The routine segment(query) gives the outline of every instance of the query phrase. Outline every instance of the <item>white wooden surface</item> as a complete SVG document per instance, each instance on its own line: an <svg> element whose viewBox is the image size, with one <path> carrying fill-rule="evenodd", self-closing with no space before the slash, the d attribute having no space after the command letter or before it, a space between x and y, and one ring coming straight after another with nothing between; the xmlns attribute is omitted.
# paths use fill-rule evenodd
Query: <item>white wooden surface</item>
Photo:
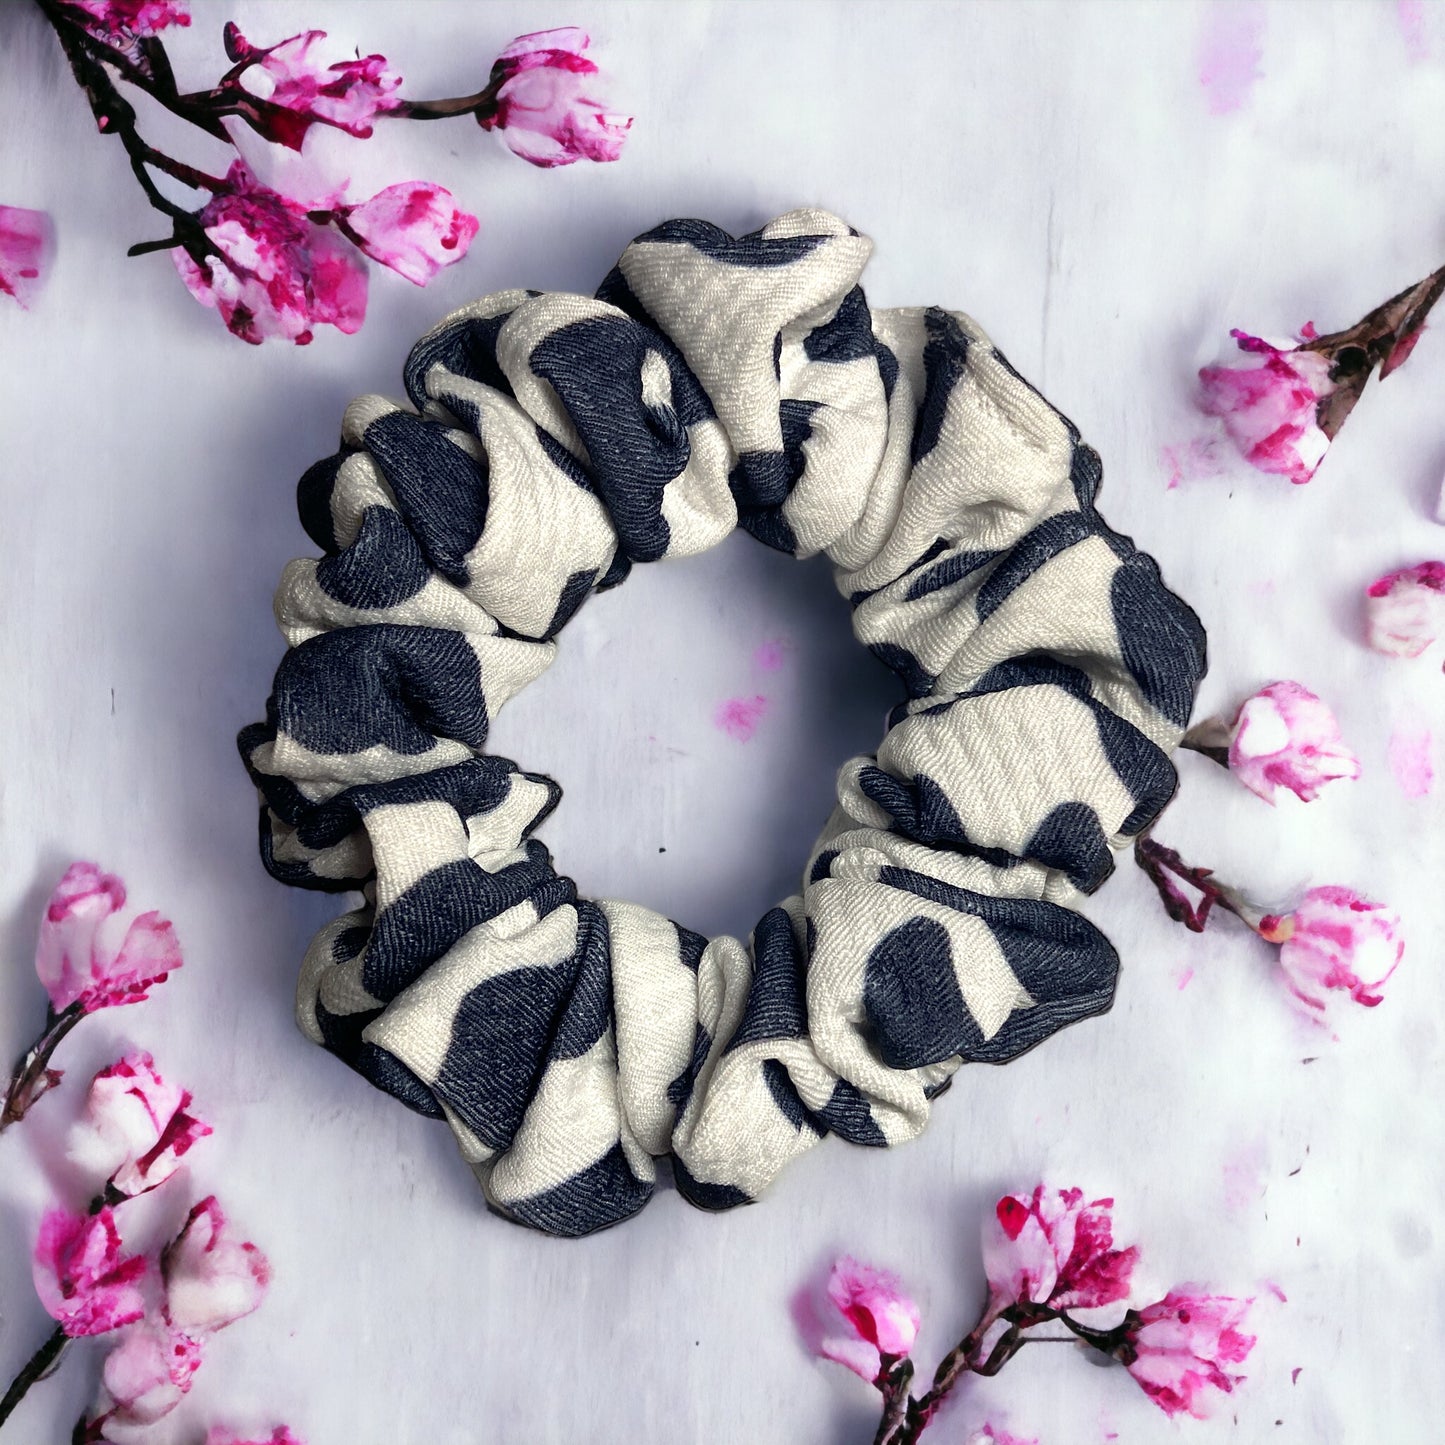
<svg viewBox="0 0 1445 1445"><path fill-rule="evenodd" d="M217 1135L193 1154L192 1195L214 1189L277 1268L265 1308L215 1341L190 1401L153 1438L194 1443L205 1419L288 1420L313 1445L454 1445L498 1441L867 1441L874 1412L865 1386L802 1351L788 1301L839 1248L897 1267L925 1301L924 1368L975 1318L980 1215L998 1193L1047 1178L1117 1195L1122 1236L1140 1241L1156 1285L1191 1279L1262 1296L1249 1381L1211 1425L1170 1426L1120 1370L1092 1370L1070 1350L1029 1351L934 1427L942 1445L989 1417L1050 1445L1222 1438L1259 1442L1435 1441L1442 1408L1441 848L1439 795L1406 803L1385 765L1391 730L1440 720L1439 662L1391 663L1359 646L1356 597L1376 572L1445 552L1431 509L1444 464L1445 338L1428 332L1409 368L1367 397L1315 483L1304 491L1236 469L1170 490L1159 450L1197 435L1188 382L1234 324L1283 335L1307 319L1337 327L1441 263L1445 16L1438 4L1281 4L1233 13L1193 5L296 4L202 4L176 54L198 84L219 71L222 21L269 41L312 24L393 60L416 95L467 91L513 33L566 22L590 27L636 129L622 164L543 174L514 161L468 124L388 127L366 145L331 136L324 155L360 192L415 175L443 181L483 217L472 255L425 292L378 273L363 333L249 350L185 296L165 257L126 261L124 246L157 231L112 142L97 136L42 26L24 4L0 6L0 201L50 209L62 240L53 282L31 314L0 305L0 704L5 752L0 799L0 1055L14 1056L42 1014L28 955L38 906L69 858L97 857L177 921L189 963L149 1004L90 1022L61 1053L71 1084L0 1145L0 1375L7 1377L45 1332L24 1256L47 1186L36 1161L86 1072L132 1042L193 1088ZM1401 909L1411 945L1384 1007L1344 1018L1336 1040L1295 1020L1271 976L1270 952L1227 922L1198 939L1167 923L1138 871L1126 865L1090 907L1125 959L1117 1006L1004 1070L967 1070L921 1141L885 1156L829 1141L789 1172L762 1205L713 1218L664 1193L629 1225L578 1244L540 1238L490 1217L444 1131L379 1095L301 1037L291 1022L291 984L305 941L335 905L269 882L255 857L254 802L231 739L260 710L280 651L268 597L285 559L310 549L293 515L294 479L334 445L343 404L361 390L396 391L409 342L463 299L512 285L591 290L630 236L666 217L699 214L741 231L801 202L829 205L878 242L866 284L874 304L939 303L970 311L1104 453L1106 516L1150 550L1209 625L1212 661L1202 709L1223 709L1273 677L1297 677L1334 703L1366 773L1312 806L1269 810L1204 759L1184 758L1182 792L1159 836L1278 902L1309 882L1347 882ZM565 635L561 661L497 723L495 748L560 778L568 795L543 835L586 893L637 898L708 932L743 930L791 886L842 759L875 745L891 681L848 637L846 610L819 565L797 567L741 538L694 564L638 569L624 589L593 601ZM6 1441L57 1441L86 1401L100 1353L86 1346L15 1417ZM1199 80L1201 44L1257 31L1261 74L1222 115ZM763 693L769 707L746 744L713 725L720 701ZM776 640L785 665L760 676L755 650Z"/></svg>

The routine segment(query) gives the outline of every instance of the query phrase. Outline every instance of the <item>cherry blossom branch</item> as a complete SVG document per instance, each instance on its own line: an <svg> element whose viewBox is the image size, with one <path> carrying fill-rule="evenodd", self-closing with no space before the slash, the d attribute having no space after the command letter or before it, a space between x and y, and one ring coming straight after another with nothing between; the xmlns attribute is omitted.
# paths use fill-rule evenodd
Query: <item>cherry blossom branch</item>
<svg viewBox="0 0 1445 1445"><path fill-rule="evenodd" d="M358 204L345 200L345 182L304 196L269 187L239 154L222 176L211 175L148 144L121 86L130 86L197 130L239 151L230 123L240 119L265 141L300 152L312 125L326 125L365 140L377 118L431 120L470 115L481 129L498 132L516 155L541 167L618 159L632 119L609 113L592 92L598 66L584 54L591 40L581 29L564 28L518 37L498 55L483 89L460 98L408 101L395 94L402 81L379 53L327 64L313 52L326 33L310 29L265 47L252 44L232 21L225 24L222 43L231 65L212 86L182 93L158 31L191 22L182 0L34 0L56 37L102 133L117 136L149 205L169 221L169 235L131 245L130 257L168 250L191 295L217 311L231 332L252 345L275 336L306 345L320 323L354 333L365 319L369 257L423 287L443 268L462 259L478 229L478 219L457 207L446 189L425 181L403 181ZM21 301L35 289L46 248L38 215L0 207L0 233L13 250L0 289ZM198 193L193 204L173 202L157 182L164 175Z"/></svg>
<svg viewBox="0 0 1445 1445"><path fill-rule="evenodd" d="M46 1025L40 1037L17 1063L6 1096L3 1110L0 1114L0 1133L19 1121L38 1098L61 1081L62 1072L48 1068L50 1059L58 1045L84 1016L85 1011L78 1001L69 1005L58 1014L52 1008L48 1010Z"/></svg>
<svg viewBox="0 0 1445 1445"><path fill-rule="evenodd" d="M18 1373L0 1403L0 1426L8 1419L32 1385L47 1377L58 1366L70 1339L62 1327L57 1327Z"/></svg>
<svg viewBox="0 0 1445 1445"><path fill-rule="evenodd" d="M1111 1198L1086 1202L1080 1189L1051 1189L1040 1183L1030 1195L1004 1195L985 1224L982 1244L988 1292L978 1323L940 1362L928 1391L916 1397L910 1391L914 1368L910 1355L920 1323L919 1309L894 1275L845 1256L834 1263L825 1294L834 1317L816 1346L822 1355L844 1365L880 1391L883 1407L873 1445L916 1445L947 1398L966 1375L995 1376L1027 1343L1082 1344L1123 1365L1166 1414L1201 1413L1202 1398L1211 1390L1230 1392L1243 1378L1229 1369L1246 1359L1256 1341L1243 1330L1251 1302L1181 1286L1141 1309L1128 1305L1139 1248L1114 1248ZM1031 1334L1056 1322L1069 1330L1069 1336ZM1074 1316L1087 1311L1087 1324Z"/></svg>
<svg viewBox="0 0 1445 1445"><path fill-rule="evenodd" d="M1203 932L1211 911L1216 905L1242 919L1257 932L1264 913L1248 904L1241 894L1216 880L1211 869L1186 865L1178 852L1155 841L1147 830L1134 841L1134 860L1153 883L1170 918L1195 932ZM1177 878L1187 883L1201 895L1197 902L1184 893L1173 880Z"/></svg>

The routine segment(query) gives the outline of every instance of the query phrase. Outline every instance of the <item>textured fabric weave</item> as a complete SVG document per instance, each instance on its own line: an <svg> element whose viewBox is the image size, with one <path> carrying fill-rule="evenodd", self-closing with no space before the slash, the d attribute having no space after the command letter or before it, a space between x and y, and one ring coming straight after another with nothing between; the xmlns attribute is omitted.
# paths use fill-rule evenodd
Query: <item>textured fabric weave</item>
<svg viewBox="0 0 1445 1445"><path fill-rule="evenodd" d="M1156 816L1175 787L1171 761L1205 665L1204 632L1149 559L1097 515L1098 456L964 315L933 308L871 312L857 284L872 244L829 213L802 209L740 239L695 219L666 223L633 242L595 297L505 291L457 311L415 346L404 370L411 408L364 396L346 411L340 452L307 471L298 488L303 525L325 555L288 565L275 604L288 645L263 723L244 730L239 745L263 798L261 852L275 877L304 887L363 891L363 905L321 931L304 959L297 1002L304 1031L411 1107L448 1122L496 1209L554 1234L581 1234L630 1216L651 1196L661 1155L687 1199L714 1210L755 1200L786 1162L831 1132L864 1146L898 1144L923 1130L934 1098L964 1061L1002 1062L1112 1001L1116 952L1070 905L1105 880L1117 850ZM800 891L761 918L750 941L704 938L640 905L581 899L532 834L560 797L555 783L484 751L490 718L553 659L554 637L591 591L621 582L633 564L701 553L739 526L783 552L829 555L859 636L906 688L877 753L841 768L837 807L805 867Z"/></svg>

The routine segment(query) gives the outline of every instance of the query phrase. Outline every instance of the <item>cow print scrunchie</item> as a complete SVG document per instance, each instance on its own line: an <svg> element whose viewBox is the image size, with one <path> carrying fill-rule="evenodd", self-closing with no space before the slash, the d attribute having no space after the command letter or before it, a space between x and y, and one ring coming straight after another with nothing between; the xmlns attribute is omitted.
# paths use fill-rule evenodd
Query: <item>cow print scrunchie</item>
<svg viewBox="0 0 1445 1445"><path fill-rule="evenodd" d="M302 963L298 1012L305 1032L420 1113L447 1120L496 1209L547 1232L576 1236L631 1216L654 1192L657 1158L670 1154L678 1191L709 1210L754 1201L786 1162L829 1133L875 1147L912 1139L962 1062L1003 1062L1111 1002L1118 958L1105 937L1068 906L1104 882L1117 849L1157 816L1175 787L1171 761L1206 661L1203 628L1146 557L1094 511L1100 459L964 315L928 307L871 312L857 283L872 244L831 214L801 209L739 239L696 219L669 222L635 240L593 298L510 290L465 306L415 345L404 370L413 410L369 395L347 409L339 453L309 469L298 487L301 521L325 556L289 563L275 605L288 644L263 723L244 730L239 745L263 797L261 851L273 876L301 887L363 891L364 905L320 931ZM582 900L531 833L559 800L557 784L484 751L490 717L554 658L554 637L591 591L621 583L634 563L692 555L718 544L739 524L768 545L801 557L827 552L859 637L905 685L878 751L841 768L837 808L805 866L801 890L761 918L749 943L698 934L634 903Z"/></svg>

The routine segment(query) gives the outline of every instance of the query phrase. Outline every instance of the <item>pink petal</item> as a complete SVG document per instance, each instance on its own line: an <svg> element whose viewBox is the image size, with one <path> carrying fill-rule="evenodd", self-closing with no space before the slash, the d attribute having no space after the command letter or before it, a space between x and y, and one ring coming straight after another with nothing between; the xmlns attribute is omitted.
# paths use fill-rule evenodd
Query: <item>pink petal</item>
<svg viewBox="0 0 1445 1445"><path fill-rule="evenodd" d="M43 211L0 205L0 295L8 295L24 308L28 307L44 283L54 252L54 231L49 216Z"/></svg>
<svg viewBox="0 0 1445 1445"><path fill-rule="evenodd" d="M478 229L478 220L455 206L452 194L441 186L419 181L390 186L363 204L346 211L346 225L355 232L365 253L420 286L426 285L441 268L462 259Z"/></svg>
<svg viewBox="0 0 1445 1445"><path fill-rule="evenodd" d="M113 1418L120 1424L142 1426L152 1424L171 1412L189 1392L193 1378L201 1363L201 1347L196 1341L160 1323L147 1321L131 1328L105 1360L102 1379L113 1406Z"/></svg>
<svg viewBox="0 0 1445 1445"><path fill-rule="evenodd" d="M1229 752L1229 768L1249 789L1273 805L1277 788L1286 787L1304 801L1313 801L1327 781L1352 780L1360 777L1359 761L1343 741L1334 715L1321 699L1294 681L1272 683L1242 703L1234 723Z"/></svg>
<svg viewBox="0 0 1445 1445"><path fill-rule="evenodd" d="M50 1210L42 1219L33 1257L33 1278L42 1306L70 1337L105 1333L140 1319L145 1309L140 1283L148 1268L143 1256L123 1256L112 1209L107 1206L91 1216L79 1216L62 1209Z"/></svg>
<svg viewBox="0 0 1445 1445"><path fill-rule="evenodd" d="M166 1312L170 1323L189 1334L198 1335L218 1331L255 1310L262 1301L270 1280L270 1263L252 1242L235 1240L227 1228L225 1216L213 1195L194 1206L180 1234L166 1247L161 1261L166 1290Z"/></svg>

